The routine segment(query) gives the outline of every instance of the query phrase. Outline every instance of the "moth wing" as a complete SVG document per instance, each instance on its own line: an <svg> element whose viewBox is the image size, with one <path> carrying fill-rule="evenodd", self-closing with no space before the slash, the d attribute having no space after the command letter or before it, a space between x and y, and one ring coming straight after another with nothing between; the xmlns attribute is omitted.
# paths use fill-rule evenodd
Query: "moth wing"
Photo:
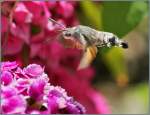
<svg viewBox="0 0 150 115"><path fill-rule="evenodd" d="M97 47L95 46L88 46L85 52L84 52L78 67L78 70L81 69L85 68L89 66L96 56L97 52Z"/></svg>
<svg viewBox="0 0 150 115"><path fill-rule="evenodd" d="M71 37L64 38L63 36L59 36L59 41L67 48L74 48L78 49L85 50L85 46L75 38L71 36Z"/></svg>

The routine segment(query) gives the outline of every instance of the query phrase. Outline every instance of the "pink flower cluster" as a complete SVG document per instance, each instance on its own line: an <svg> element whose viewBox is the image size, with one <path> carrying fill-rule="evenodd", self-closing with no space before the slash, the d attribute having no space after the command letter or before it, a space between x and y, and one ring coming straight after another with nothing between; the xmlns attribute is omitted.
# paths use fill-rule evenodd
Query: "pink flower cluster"
<svg viewBox="0 0 150 115"><path fill-rule="evenodd" d="M69 95L71 95L86 108L86 113L99 113L103 114L110 113L110 109L104 96L99 92L92 88L91 84L91 80L94 75L94 71L91 67L80 70L77 70L77 67L80 61L81 57L81 51L76 49L67 49L60 43L56 39L59 34L60 27L56 24L55 24L48 20L48 18L51 18L62 24L67 27L77 25L78 21L75 14L75 9L77 5L77 2L59 1L50 1L26 1L16 2L6 1L1 3L2 9L2 17L1 21L2 25L2 55L4 60L8 61L17 61L22 67L31 63L36 63L41 65L45 67L46 74L51 77L49 82L53 85L58 85L62 87L66 90ZM28 75L33 77L32 72L38 74L43 72L43 69L40 69L37 71L30 70L28 65L27 69L23 69L23 71L20 69L16 70L21 72L16 74L16 75L20 74L23 78L22 74L27 73L32 75ZM37 81L37 83L40 82L41 86L34 84L32 92L34 89L34 87L40 87L40 88L44 87L48 80L44 80ZM28 84L23 81L18 81L24 84L23 86L19 87L19 91L26 90L22 88ZM29 95L35 95L41 93L42 89L40 89L39 92L33 92ZM6 83L7 84L12 81L6 74L5 79L8 79ZM41 100L40 99L39 95L37 100ZM39 104L35 104L36 108ZM39 77L39 79L45 79L43 78ZM33 106L34 109L34 103Z"/></svg>
<svg viewBox="0 0 150 115"><path fill-rule="evenodd" d="M50 21L49 22L49 18L53 18L64 25L68 26L69 25L73 25L77 22L73 14L74 10L73 4L72 2L60 1L62 2L54 1L48 2L36 1L30 2L32 1L16 2L7 1L2 3L2 42L7 41L6 45L4 45L9 47L4 47L3 51L3 55L13 55L18 53L22 51L24 44L28 45L31 49L30 56L33 57L37 55L38 50L40 50L41 45L44 45L40 42L46 41L46 39L49 39L56 38L57 28L61 29L55 24ZM8 14L9 14L12 13L12 20L10 23L10 18ZM9 33L7 33L7 32L9 28ZM6 32L8 35L6 37Z"/></svg>
<svg viewBox="0 0 150 115"><path fill-rule="evenodd" d="M57 113L80 114L85 113L85 110L83 106L79 103L73 100L73 98L68 96L67 95L66 91L60 87L56 86L52 86L48 81L49 81L49 79L46 73L44 73L44 69L39 65L35 64L31 64L26 67L22 69L20 68L16 62L2 62L1 65L1 78L0 76L1 82L1 113L4 114L53 114Z"/></svg>

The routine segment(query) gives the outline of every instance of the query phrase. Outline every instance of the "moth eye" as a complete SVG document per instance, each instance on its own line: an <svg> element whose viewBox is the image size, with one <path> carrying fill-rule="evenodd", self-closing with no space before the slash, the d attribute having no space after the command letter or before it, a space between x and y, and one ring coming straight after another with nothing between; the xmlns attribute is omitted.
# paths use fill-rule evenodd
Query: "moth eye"
<svg viewBox="0 0 150 115"><path fill-rule="evenodd" d="M71 35L71 33L65 33L64 35L68 37L72 36Z"/></svg>

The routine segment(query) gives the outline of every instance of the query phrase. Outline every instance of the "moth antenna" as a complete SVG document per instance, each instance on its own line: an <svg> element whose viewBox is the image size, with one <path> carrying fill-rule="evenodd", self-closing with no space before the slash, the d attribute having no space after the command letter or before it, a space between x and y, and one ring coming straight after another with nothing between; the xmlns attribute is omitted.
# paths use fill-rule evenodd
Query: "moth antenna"
<svg viewBox="0 0 150 115"><path fill-rule="evenodd" d="M54 23L55 23L63 28L64 29L59 29L56 31L60 32L64 32L62 31L66 30L66 27L63 25L54 20L55 19L49 18L50 21ZM47 40L44 40L43 44L44 42L44 44L49 42L51 39L45 39Z"/></svg>
<svg viewBox="0 0 150 115"><path fill-rule="evenodd" d="M66 27L62 24L58 23L58 22L51 18L48 19L52 22L55 23L60 26L64 29L66 29Z"/></svg>

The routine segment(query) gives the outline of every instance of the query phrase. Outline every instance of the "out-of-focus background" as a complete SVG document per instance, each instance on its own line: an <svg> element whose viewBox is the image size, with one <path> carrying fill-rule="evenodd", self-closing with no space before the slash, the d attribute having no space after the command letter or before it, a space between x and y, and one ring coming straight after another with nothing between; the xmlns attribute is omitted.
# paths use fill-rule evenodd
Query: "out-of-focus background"
<svg viewBox="0 0 150 115"><path fill-rule="evenodd" d="M103 2L95 2L85 1L80 3L78 11L78 15L81 22L81 24L89 26L95 28L99 30L111 32L115 34L121 38L127 41L129 45L128 49L113 48L111 49L107 48L99 49L98 55L92 64L96 70L96 76L93 80L93 86L101 92L106 96L108 100L110 105L111 105L112 113L119 114L130 114L128 113L140 114L147 113L149 105L148 106L149 98L148 82L149 76L149 41L148 34L149 30L148 25L148 2L116 2L111 1Z"/></svg>
<svg viewBox="0 0 150 115"><path fill-rule="evenodd" d="M149 45L148 34L149 30L148 25L149 18L148 17L148 1L121 1L123 2L115 1L87 1L89 0L81 1L52 1L54 0L46 2L38 1L9 1L2 2L2 61L16 61L23 67L31 63L37 63L44 67L50 79L50 83L53 85L58 85L62 87L67 91L68 95L72 96L84 106L86 107L87 113L102 113L127 114L131 113L140 114L148 113L149 92L148 88L149 70ZM53 39L58 33L58 25L53 23L47 19L52 18L67 27L74 26L80 24L85 25L98 30L101 31L111 32L115 34L121 39L123 39L128 42L130 48L124 49L115 47L109 48L104 47L99 49L96 59L92 62L91 66L94 68L95 74L91 68L85 68L85 70L77 71L75 67L79 61L79 52L73 50L65 49ZM48 39L47 43L44 42Z"/></svg>

